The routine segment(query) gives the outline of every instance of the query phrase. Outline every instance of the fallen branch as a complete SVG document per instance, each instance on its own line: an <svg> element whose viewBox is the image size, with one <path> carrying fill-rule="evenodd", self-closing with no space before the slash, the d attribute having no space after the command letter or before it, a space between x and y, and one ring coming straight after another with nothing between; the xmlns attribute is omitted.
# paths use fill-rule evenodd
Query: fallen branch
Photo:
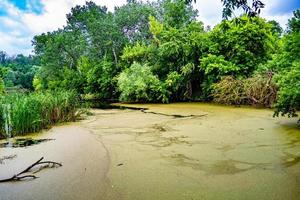
<svg viewBox="0 0 300 200"><path fill-rule="evenodd" d="M30 178L30 179L34 179L38 178L38 177L32 174L27 174L26 176L26 173L29 173L31 169L35 167L35 166L42 165L52 165L52 167L57 166L61 167L62 165L63 164L51 161L41 161L45 158L43 157L28 167L24 170L17 174L12 176L12 177L5 179L0 180L0 183L7 182L18 181L22 181L22 180Z"/></svg>
<svg viewBox="0 0 300 200"><path fill-rule="evenodd" d="M197 115L186 115L172 114L158 113L159 112L146 111L149 109L141 109L141 112L148 114L153 114L172 117L178 118L182 118L195 117L202 117L207 116L207 114Z"/></svg>

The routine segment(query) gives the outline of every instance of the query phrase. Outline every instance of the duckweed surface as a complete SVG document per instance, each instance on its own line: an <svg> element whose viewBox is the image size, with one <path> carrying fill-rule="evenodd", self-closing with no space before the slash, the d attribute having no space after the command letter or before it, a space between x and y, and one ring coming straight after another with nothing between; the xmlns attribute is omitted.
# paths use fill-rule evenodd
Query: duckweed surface
<svg viewBox="0 0 300 200"><path fill-rule="evenodd" d="M56 140L24 148L0 148L0 157L12 155L18 155L12 159L5 160L0 166L0 178L15 172L40 156L63 163L63 167L41 172L39 179L27 182L0 184L0 199L80 199L169 200L201 199L222 200L257 199L264 200L298 200L300 195L300 129L296 119L280 118L272 118L273 110L229 107L197 103L179 103L166 105L160 104L148 104L144 105L122 104L122 106L148 109L119 109L93 110L94 115L81 122L54 128L33 139L52 138Z"/></svg>

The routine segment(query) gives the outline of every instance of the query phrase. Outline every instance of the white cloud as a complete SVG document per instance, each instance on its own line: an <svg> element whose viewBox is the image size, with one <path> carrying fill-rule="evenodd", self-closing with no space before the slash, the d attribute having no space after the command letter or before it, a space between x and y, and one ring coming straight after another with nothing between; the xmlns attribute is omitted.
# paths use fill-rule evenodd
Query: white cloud
<svg viewBox="0 0 300 200"><path fill-rule="evenodd" d="M5 16L0 17L0 50L4 50L11 54L22 53L27 54L31 52L32 47L30 47L33 36L45 32L55 30L62 27L66 24L66 14L70 12L71 8L77 5L84 5L86 0L41 0L41 4L43 5L43 12L40 14L20 10L6 0L0 0L0 6L5 7L8 14ZM209 25L213 26L222 20L222 5L221 0L197 0L197 2L194 6L199 12L199 20L203 21L205 25ZM263 17L269 20L273 19L279 22L283 26L287 23L287 19L291 17L291 13L272 15L272 10L280 4L280 0L265 0L266 8L262 10L262 17ZM111 11L113 11L115 6L120 6L126 3L126 0L94 0L95 3L102 6L106 6ZM27 6L29 8L35 6L32 3Z"/></svg>
<svg viewBox="0 0 300 200"><path fill-rule="evenodd" d="M1 23L7 27L17 27L19 26L19 22L13 19L6 17L0 17L0 21L3 22Z"/></svg>
<svg viewBox="0 0 300 200"><path fill-rule="evenodd" d="M43 32L54 30L59 28L66 24L66 14L70 12L71 8L77 5L84 5L86 1L84 0L42 0L42 4L44 7L44 12L40 15L38 15L34 13L27 13L23 14L22 19L23 23L35 34L39 34ZM102 0L95 0L94 2L98 4L99 5L105 5L110 9L108 10L113 10L115 4L116 5L121 5L127 2L125 1L127 0L123 0L113 3L112 1Z"/></svg>
<svg viewBox="0 0 300 200"><path fill-rule="evenodd" d="M199 17L198 18L198 19L203 22L205 26L209 25L212 26L216 25L218 23L222 20L222 2L219 0L197 0L197 2L198 3L194 4L194 8L198 10Z"/></svg>
<svg viewBox="0 0 300 200"><path fill-rule="evenodd" d="M278 8L282 7L282 0L264 0L265 4L266 5L261 14L261 18L262 17L268 20L275 20L285 29L289 18L290 19L293 15L293 13L292 12L288 13L284 13L274 12L274 10L278 10Z"/></svg>
<svg viewBox="0 0 300 200"><path fill-rule="evenodd" d="M28 37L19 37L19 34L10 34L4 33L0 31L0 49L3 50L4 50L10 54L23 53L27 55L31 53L32 51L32 49L29 44L28 46L28 40L30 43L31 38L30 36Z"/></svg>
<svg viewBox="0 0 300 200"><path fill-rule="evenodd" d="M205 25L209 25L214 26L222 20L222 10L223 8L221 0L197 0L197 3L193 5L199 12L199 20L201 20ZM292 17L293 13L281 13L283 14L275 13L274 15L274 10L278 10L278 8L282 7L282 0L264 0L263 2L265 3L265 7L261 12L261 17L265 18L267 20L274 20L278 21L283 28L286 28L286 26L288 19ZM235 13L238 17L239 13L240 12L236 12Z"/></svg>
<svg viewBox="0 0 300 200"><path fill-rule="evenodd" d="M20 53L29 54L33 48L30 47L33 36L45 32L55 30L62 27L66 24L66 14L70 12L72 7L85 4L86 0L41 0L41 4L43 5L43 12L40 14L29 12L23 12L10 3L7 0L1 1L1 4L5 9L8 15L0 17L0 50L4 50L10 54L15 54ZM126 3L126 0L111 1L107 0L95 0L94 2L99 5L106 6L111 12L115 6L120 6ZM31 3L28 7L32 6Z"/></svg>

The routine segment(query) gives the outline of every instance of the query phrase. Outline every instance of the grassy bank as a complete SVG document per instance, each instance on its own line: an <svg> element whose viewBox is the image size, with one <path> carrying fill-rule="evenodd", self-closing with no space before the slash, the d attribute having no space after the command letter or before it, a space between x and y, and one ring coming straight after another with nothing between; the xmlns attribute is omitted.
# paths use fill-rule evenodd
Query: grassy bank
<svg viewBox="0 0 300 200"><path fill-rule="evenodd" d="M79 106L79 101L78 97L75 92L65 91L61 91L59 92L46 92L42 93L20 94L4 95L0 97L0 137L4 138L11 137L18 135L23 135L27 133L37 132L45 128L48 128L55 123L73 121L76 119Z"/></svg>

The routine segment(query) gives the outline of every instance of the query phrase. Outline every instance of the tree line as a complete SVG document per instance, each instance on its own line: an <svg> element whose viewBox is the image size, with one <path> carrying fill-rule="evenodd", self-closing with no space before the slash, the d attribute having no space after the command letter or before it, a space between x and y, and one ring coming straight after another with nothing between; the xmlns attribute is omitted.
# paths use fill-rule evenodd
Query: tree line
<svg viewBox="0 0 300 200"><path fill-rule="evenodd" d="M15 56L10 56L6 53L4 51L0 51L0 93L2 93L6 90L14 89L18 90L19 89L24 89L30 91L34 90L32 83L35 74L38 69L40 64L38 58L34 56L25 56L21 54L19 54Z"/></svg>
<svg viewBox="0 0 300 200"><path fill-rule="evenodd" d="M50 32L35 36L33 42L36 59L40 67L34 72L33 86L36 91L73 89L87 98L94 98L104 101L119 99L123 101L146 102L201 101L213 101L226 104L248 104L267 107L276 107L275 115L284 114L294 116L300 108L300 10L295 11L293 17L289 20L287 30L283 31L279 24L275 21L268 21L258 16L264 5L261 1L253 1L252 6L247 5L247 1L238 1L222 0L224 6L223 15L224 19L212 29L204 26L202 22L197 20L197 11L193 9L192 1L176 0L159 0L155 2L147 3L133 0L129 0L126 5L115 8L114 12L108 11L106 7L99 6L92 2L86 2L85 6L75 6L67 16L67 25L60 29ZM232 17L232 11L237 8L245 9L245 14L238 17Z"/></svg>

